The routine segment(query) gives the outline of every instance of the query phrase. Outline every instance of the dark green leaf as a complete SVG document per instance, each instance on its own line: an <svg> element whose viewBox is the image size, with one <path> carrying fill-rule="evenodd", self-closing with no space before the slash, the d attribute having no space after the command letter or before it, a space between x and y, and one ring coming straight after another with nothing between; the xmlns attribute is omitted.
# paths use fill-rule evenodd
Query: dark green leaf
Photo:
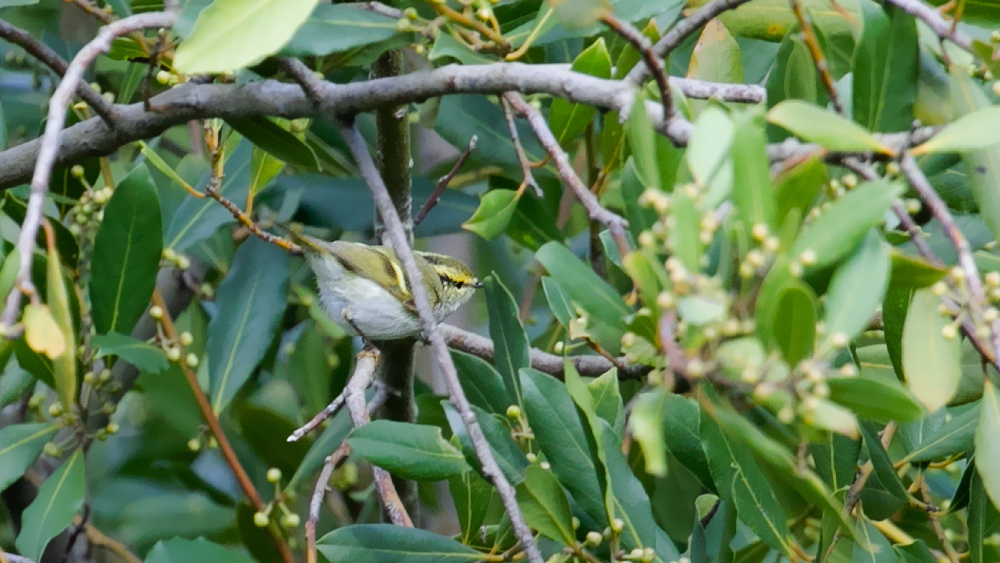
<svg viewBox="0 0 1000 563"><path fill-rule="evenodd" d="M815 341L817 309L816 298L809 286L794 279L793 282L787 285L778 300L772 331L785 360L789 366L795 366L802 360L812 355Z"/></svg>
<svg viewBox="0 0 1000 563"><path fill-rule="evenodd" d="M894 385L884 381L862 377L836 377L826 379L830 390L830 399L839 404L849 408L861 417L884 422L891 420L903 422L918 420L924 413L923 408L909 393L898 384Z"/></svg>
<svg viewBox="0 0 1000 563"><path fill-rule="evenodd" d="M904 254L893 247L891 253L892 268L889 283L891 289L918 289L930 286L944 278L947 272L943 269L932 265L921 259Z"/></svg>
<svg viewBox="0 0 1000 563"><path fill-rule="evenodd" d="M193 540L181 538L174 538L158 542L149 552L144 563L171 563L179 561L212 561L216 563L251 563L253 560L245 554L201 538Z"/></svg>
<svg viewBox="0 0 1000 563"><path fill-rule="evenodd" d="M69 526L77 512L82 508L85 494L84 455L82 449L77 449L42 484L36 497L24 512L21 531L17 538L16 545L19 552L30 560L40 561L49 541Z"/></svg>
<svg viewBox="0 0 1000 563"><path fill-rule="evenodd" d="M566 495L558 480L549 472L534 464L528 466L525 480L517 486L517 500L527 524L532 528L555 541L561 541L563 545L569 546L575 544L575 536L572 524L572 516Z"/></svg>
<svg viewBox="0 0 1000 563"><path fill-rule="evenodd" d="M167 369L168 363L165 353L161 347L152 345L127 336L112 332L104 335L96 335L91 338L91 346L97 348L97 357L113 355L133 365L142 371L150 373L159 373Z"/></svg>
<svg viewBox="0 0 1000 563"><path fill-rule="evenodd" d="M316 159L310 148L297 137L271 120L265 117L255 118L229 118L225 121L254 145L261 148L280 160L310 170L314 170L318 167Z"/></svg>
<svg viewBox="0 0 1000 563"><path fill-rule="evenodd" d="M455 503L455 507L461 530L461 542L467 545L480 543L480 529L484 522L491 503L497 496L494 488L490 483L473 471L468 471L449 479L449 490Z"/></svg>
<svg viewBox="0 0 1000 563"><path fill-rule="evenodd" d="M385 420L376 420L353 431L348 440L354 453L402 478L429 481L439 481L459 474L470 469L462 454L444 439L440 428Z"/></svg>
<svg viewBox="0 0 1000 563"><path fill-rule="evenodd" d="M467 398L474 405L489 413L505 415L507 407L511 404L501 376L492 365L478 357L460 351L452 350L451 355Z"/></svg>
<svg viewBox="0 0 1000 563"><path fill-rule="evenodd" d="M603 280L588 266L579 259L565 246L556 242L549 242L536 252L536 259L542 264L552 277L559 281L571 299L589 314L609 325L624 330L624 317L630 315L632 311L617 292Z"/></svg>
<svg viewBox="0 0 1000 563"><path fill-rule="evenodd" d="M45 445L55 434L59 430L59 426L53 424L39 423L27 423L10 425L0 430L0 491L5 489L24 474L42 451Z"/></svg>
<svg viewBox="0 0 1000 563"><path fill-rule="evenodd" d="M505 478L512 484L517 484L524 479L525 469L528 465L526 457L512 437L509 428L494 415L490 414L475 406L471 406L481 429ZM446 405L445 413L453 434L459 437L467 462L481 472L479 462L461 417L453 407Z"/></svg>
<svg viewBox="0 0 1000 563"><path fill-rule="evenodd" d="M98 333L117 332L123 334L129 334L148 304L154 288L162 249L162 231L159 204L152 178L144 165L139 165L119 184L105 211L105 215L96 237L92 264L93 278L89 284L94 324Z"/></svg>
<svg viewBox="0 0 1000 563"><path fill-rule="evenodd" d="M908 130L913 120L913 107L917 94L917 82L919 70L919 56L917 30L914 18L902 11L887 5L888 15L874 1L864 0L860 4L864 26L862 36L855 51L852 107L855 121L871 131L892 132Z"/></svg>
<svg viewBox="0 0 1000 563"><path fill-rule="evenodd" d="M972 451L974 445L975 435L981 412L979 408L970 408L946 422L940 427L926 434L920 442L916 442L901 462L919 463L928 462L949 457L964 452Z"/></svg>
<svg viewBox="0 0 1000 563"><path fill-rule="evenodd" d="M889 493L898 499L906 501L909 497L906 488L897 474L893 463L888 454L882 445L878 432L878 428L875 424L865 421L859 425L875 474Z"/></svg>
<svg viewBox="0 0 1000 563"><path fill-rule="evenodd" d="M986 551L989 531L994 527L1000 515L985 486L984 479L979 472L971 476L969 500L968 523L969 556L973 563L985 563L993 560Z"/></svg>
<svg viewBox="0 0 1000 563"><path fill-rule="evenodd" d="M577 140L579 136L593 119L596 110L590 105L569 102L561 98L555 98L551 104L549 121L552 132L561 145L567 146ZM599 38L581 53L574 61L572 65L572 71L602 78L609 78L611 73L611 60L603 38Z"/></svg>
<svg viewBox="0 0 1000 563"><path fill-rule="evenodd" d="M482 554L449 538L416 528L408 528L385 524L364 524L342 527L319 539L317 543L317 550L331 563L355 563L361 561L369 563L434 563L467 561L471 563L482 559Z"/></svg>
<svg viewBox="0 0 1000 563"><path fill-rule="evenodd" d="M569 297L566 293L561 284L554 278L547 276L543 276L541 280L544 292L550 309L553 315L567 330L570 322L577 317L575 309Z"/></svg>
<svg viewBox="0 0 1000 563"><path fill-rule="evenodd" d="M616 436L622 437L624 432L625 416L624 405L619 386L617 369L613 368L587 384L587 388L592 397L595 414L607 422L612 428Z"/></svg>
<svg viewBox="0 0 1000 563"><path fill-rule="evenodd" d="M870 522L865 521L860 524L857 531L859 542L855 543L852 554L851 563L898 563L890 541Z"/></svg>
<svg viewBox="0 0 1000 563"><path fill-rule="evenodd" d="M991 378L986 378L981 408L981 413L975 437L975 446L976 452L975 461L984 489L993 503L994 507L1000 506L1000 441L996 440L1000 432L1000 395L994 385Z"/></svg>
<svg viewBox="0 0 1000 563"><path fill-rule="evenodd" d="M577 504L594 522L599 523L608 520L594 456L588 443L587 435L572 398L563 383L547 375L530 368L525 368L520 371L522 388L524 393L524 411L533 430L538 445L551 465L553 471L563 485L572 495Z"/></svg>
<svg viewBox="0 0 1000 563"><path fill-rule="evenodd" d="M286 256L280 248L254 237L243 243L237 251L232 267L218 289L218 312L208 325L208 360L211 404L216 413L220 413L248 379L270 346L278 322L286 307L285 288L288 275Z"/></svg>
<svg viewBox="0 0 1000 563"><path fill-rule="evenodd" d="M747 237L756 225L763 225L773 232L777 225L775 192L771 183L764 130L764 122L758 109L753 109L735 115L731 154L733 170L739 170L739 181L734 182L732 194L733 202L740 216Z"/></svg>
<svg viewBox="0 0 1000 563"><path fill-rule="evenodd" d="M522 368L530 365L528 339L519 318L517 305L509 291L495 274L485 280L485 291L490 324L490 335L495 347L494 361L506 387L508 403L521 405L523 401L518 372Z"/></svg>
<svg viewBox="0 0 1000 563"><path fill-rule="evenodd" d="M320 3L281 50L281 54L288 56L320 56L347 51L387 40L399 33L396 19L356 5L341 5Z"/></svg>

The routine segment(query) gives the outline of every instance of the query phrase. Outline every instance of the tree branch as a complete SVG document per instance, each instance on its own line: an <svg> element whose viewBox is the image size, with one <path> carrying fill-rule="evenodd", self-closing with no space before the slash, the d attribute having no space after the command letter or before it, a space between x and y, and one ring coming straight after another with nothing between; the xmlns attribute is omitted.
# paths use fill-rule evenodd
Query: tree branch
<svg viewBox="0 0 1000 563"><path fill-rule="evenodd" d="M50 100L46 126L40 144L30 188L30 194L17 245L20 258L16 287L7 298L4 311L0 317L0 329L9 330L16 322L23 292L33 295L35 291L31 276L31 268L33 261L36 235L40 224L52 169L56 161L60 146L60 133L65 123L66 110L86 69L96 57L109 51L115 38L128 33L152 27L156 28L172 26L177 16L176 12L161 12L135 15L115 22L100 29L96 38L83 47L70 64L61 82Z"/></svg>
<svg viewBox="0 0 1000 563"><path fill-rule="evenodd" d="M433 192L424 205L414 217L414 226L419 225L431 210L436 206L447 187L451 181L460 170L474 149L478 140L478 136L474 135L470 138L469 143L466 149L462 151L454 164L447 174L440 178Z"/></svg>
<svg viewBox="0 0 1000 563"><path fill-rule="evenodd" d="M68 68L68 63L53 50L33 37L27 32L0 19L0 37L23 48L27 53L48 67L60 77L64 76ZM83 100L107 123L113 127L116 116L115 108L87 84L81 83L76 88L77 95Z"/></svg>
<svg viewBox="0 0 1000 563"><path fill-rule="evenodd" d="M952 22L946 21L936 9L918 0L885 0L894 5L908 14L922 21L942 40L948 40L964 50L974 54L972 48L972 38L964 32L957 29Z"/></svg>
<svg viewBox="0 0 1000 563"><path fill-rule="evenodd" d="M337 85L316 79L317 98L310 98L299 85L267 80L240 85L185 83L152 98L149 102L154 111L146 111L142 103L118 106L114 129L97 119L87 120L63 130L57 162L70 162L91 156L106 156L127 143L156 136L172 126L213 117L228 118L271 116L291 119L360 113L384 105L398 105L449 94L472 93L500 95L504 92L541 93L611 111L629 111L634 97L634 89L624 82L597 78L572 71L568 65L527 65L516 63L500 63L489 65L464 66L454 65L394 77ZM0 189L16 186L28 179L38 157L41 141L37 139L0 152ZM716 97L726 100L752 103L764 99L760 86L718 84L684 79L670 79L690 98ZM656 102L648 101L647 110L656 129L684 145L692 125L681 118L664 124L662 110Z"/></svg>
<svg viewBox="0 0 1000 563"><path fill-rule="evenodd" d="M628 364L623 357L617 358L618 366L605 357L597 355L587 355L563 357L532 348L530 354L531 367L560 379L564 379L564 361L568 359L582 376L597 377L614 368L618 369L619 380L630 380L641 379L653 369L649 366L638 364ZM442 324L440 328L449 347L478 357L493 362L495 353L494 342L490 339L461 329L452 325Z"/></svg>
<svg viewBox="0 0 1000 563"><path fill-rule="evenodd" d="M402 265L411 289L425 337L429 339L434 360L442 370L451 400L462 418L481 465L483 474L491 481L499 494L516 536L521 541L528 559L532 563L542 563L543 559L530 529L527 525L517 503L514 489L506 479L498 466L459 380L458 375L432 311L427 292L400 219L396 214L391 198L373 162L362 137L354 124L341 126L340 132L358 165L362 175L371 190L375 204L385 224L389 240Z"/></svg>

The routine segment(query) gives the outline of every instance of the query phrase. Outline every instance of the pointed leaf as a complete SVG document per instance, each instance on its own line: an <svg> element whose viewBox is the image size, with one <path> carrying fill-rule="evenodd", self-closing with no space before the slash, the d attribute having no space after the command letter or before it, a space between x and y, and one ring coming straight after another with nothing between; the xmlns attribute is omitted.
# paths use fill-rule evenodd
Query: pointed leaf
<svg viewBox="0 0 1000 563"><path fill-rule="evenodd" d="M912 150L913 154L917 155L926 153L975 151L988 148L1000 143L1000 107L993 106L973 111L962 116L947 125L944 129L922 144Z"/></svg>
<svg viewBox="0 0 1000 563"><path fill-rule="evenodd" d="M865 0L860 3L863 19L864 29L854 55L854 75L852 97L852 108L855 121L872 131L888 132L907 131L913 120L913 106L916 99L919 70L918 34L915 19L902 11L886 4L889 15L873 1Z"/></svg>
<svg viewBox="0 0 1000 563"><path fill-rule="evenodd" d="M92 266L93 277L89 285L94 325L98 333L116 332L129 335L148 304L154 288L162 250L162 232L160 206L153 180L145 166L140 164L117 187L105 210L105 215L95 239Z"/></svg>
<svg viewBox="0 0 1000 563"><path fill-rule="evenodd" d="M962 413L952 418L940 427L926 434L921 441L913 446L899 462L922 463L942 459L973 449L976 432L979 425L981 408L969 408Z"/></svg>
<svg viewBox="0 0 1000 563"><path fill-rule="evenodd" d="M560 98L555 98L552 103L549 122L552 132L559 143L565 147L577 140L586 127L591 122L596 111L593 107L585 104L572 103ZM573 61L572 71L601 78L609 78L611 73L611 60L604 39L600 38L581 52Z"/></svg>
<svg viewBox="0 0 1000 563"><path fill-rule="evenodd" d="M211 403L216 413L221 413L252 373L269 348L279 321L286 307L285 288L288 275L287 258L281 249L254 237L243 243L237 251L232 267L218 289L218 311L209 324L207 345Z"/></svg>
<svg viewBox="0 0 1000 563"><path fill-rule="evenodd" d="M776 226L776 210L775 193L771 183L764 130L764 123L758 110L750 110L736 115L731 153L734 170L741 171L733 187L733 202L741 217L745 231L748 236L755 225L764 225L772 232Z"/></svg>
<svg viewBox="0 0 1000 563"><path fill-rule="evenodd" d="M24 512L21 531L17 538L16 545L20 553L31 560L40 561L49 541L69 526L77 512L82 508L85 492L84 457L82 450L78 449L43 482L36 497Z"/></svg>
<svg viewBox="0 0 1000 563"><path fill-rule="evenodd" d="M534 464L528 466L525 480L517 486L517 500L527 524L532 528L555 541L561 541L563 545L569 546L575 544L575 536L572 525L572 513L564 490L552 473Z"/></svg>
<svg viewBox="0 0 1000 563"><path fill-rule="evenodd" d="M353 431L348 439L352 452L385 469L394 475L407 479L427 481L439 481L462 473L470 469L462 454L444 439L440 427L420 425L384 420L376 420Z"/></svg>
<svg viewBox="0 0 1000 563"><path fill-rule="evenodd" d="M530 365L528 339L518 316L518 309L513 297L508 290L494 273L484 281L489 321L490 336L495 346L494 362L507 390L508 405L512 404L523 405L523 399L520 384L519 370Z"/></svg>
<svg viewBox="0 0 1000 563"><path fill-rule="evenodd" d="M362 561L369 563L398 563L402 561L409 563L474 562L482 559L482 554L449 538L416 528L408 528L385 524L364 524L341 527L335 530L317 541L317 550L331 563L355 563Z"/></svg>
<svg viewBox="0 0 1000 563"><path fill-rule="evenodd" d="M492 240L506 231L518 205L521 191L499 189L487 192L483 197L475 213L466 222L462 224L462 228L477 234L487 240Z"/></svg>
<svg viewBox="0 0 1000 563"><path fill-rule="evenodd" d="M59 425L42 423L26 423L7 426L0 430L0 491L4 490L23 475L41 453L46 443L52 438L59 429Z"/></svg>
<svg viewBox="0 0 1000 563"><path fill-rule="evenodd" d="M908 387L931 413L946 405L958 388L961 378L961 340L957 337L945 338L941 330L951 323L951 319L942 315L938 310L940 299L929 289L922 289L914 292L906 317L902 345L902 364Z"/></svg>
<svg viewBox="0 0 1000 563"><path fill-rule="evenodd" d="M815 143L831 151L844 152L875 152L894 155L893 151L878 140L868 131L830 111L821 108L815 105L797 100L785 100L773 107L767 114L767 118L770 123L783 127L806 141Z"/></svg>
<svg viewBox="0 0 1000 563"><path fill-rule="evenodd" d="M113 355L133 365L141 371L149 373L160 373L168 368L168 363L166 355L162 348L133 338L116 333L110 333L103 335L96 335L91 338L91 346L97 348L97 357L102 357Z"/></svg>
<svg viewBox="0 0 1000 563"><path fill-rule="evenodd" d="M481 358L455 350L451 350L451 355L467 398L471 403L487 412L505 415L507 407L511 404L501 376L493 366Z"/></svg>
<svg viewBox="0 0 1000 563"><path fill-rule="evenodd" d="M982 485L995 507L1000 507L1000 441L996 440L1000 433L1000 394L994 385L991 378L987 377L985 381L980 419L975 438L975 446L976 450L975 463L982 481Z"/></svg>
<svg viewBox="0 0 1000 563"><path fill-rule="evenodd" d="M849 342L867 327L883 299L889 278L891 263L888 248L877 233L871 230L860 248L837 269L830 283L825 299L825 311L824 316L825 336L819 346L818 354L825 354L834 348L832 341L834 335L843 335Z"/></svg>

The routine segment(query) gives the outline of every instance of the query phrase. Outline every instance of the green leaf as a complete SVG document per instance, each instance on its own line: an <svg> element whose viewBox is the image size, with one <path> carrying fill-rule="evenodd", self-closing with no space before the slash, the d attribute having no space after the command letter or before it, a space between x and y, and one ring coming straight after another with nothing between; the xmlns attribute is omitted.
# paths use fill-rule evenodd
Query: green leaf
<svg viewBox="0 0 1000 563"><path fill-rule="evenodd" d="M892 264L889 287L893 289L918 289L930 286L944 278L947 273L943 268L937 267L920 258L913 257L905 254L893 247L890 251Z"/></svg>
<svg viewBox="0 0 1000 563"><path fill-rule="evenodd" d="M583 512L599 525L607 520L603 491L599 479L595 456L588 443L587 435L569 391L563 383L547 375L530 368L520 370L522 388L524 395L524 411L535 436L539 448L551 465L552 470L573 497Z"/></svg>
<svg viewBox="0 0 1000 563"><path fill-rule="evenodd" d="M549 122L552 132L561 145L565 147L578 139L580 135L592 121L596 111L594 107L586 104L572 103L560 98L555 98L551 105ZM611 74L611 60L604 39L599 37L595 42L585 49L577 56L572 65L572 71L601 78L609 78Z"/></svg>
<svg viewBox="0 0 1000 563"><path fill-rule="evenodd" d="M946 422L940 427L933 430L923 437L921 441L913 446L899 462L920 463L943 459L964 452L972 451L981 411L979 408L970 408Z"/></svg>
<svg viewBox="0 0 1000 563"><path fill-rule="evenodd" d="M980 417L975 437L975 446L976 452L975 463L982 481L982 485L995 507L1000 507L1000 441L996 440L1000 432L1000 396L990 377L986 377L985 382Z"/></svg>
<svg viewBox="0 0 1000 563"><path fill-rule="evenodd" d="M467 471L449 479L449 490L454 501L455 507L461 530L461 542L466 545L482 543L480 539L480 530L487 516L490 505L498 496L492 485L473 471Z"/></svg>
<svg viewBox="0 0 1000 563"><path fill-rule="evenodd" d="M888 493L900 500L907 500L909 496L905 486L897 474L893 463L881 442L877 427L874 423L863 421L859 426L869 458L873 465L874 473Z"/></svg>
<svg viewBox="0 0 1000 563"><path fill-rule="evenodd" d="M740 181L734 183L732 195L734 204L743 222L744 230L749 237L754 225L765 225L771 232L777 227L775 192L771 184L764 129L764 124L759 111L755 109L739 113L735 118L731 155L733 170L740 170Z"/></svg>
<svg viewBox="0 0 1000 563"><path fill-rule="evenodd" d="M622 453L620 439L606 421L601 420L603 442L614 514L623 521L624 527L621 537L622 544L628 549L651 547L656 550L657 560L661 562L676 561L680 556L673 542L660 530L655 521L649 496Z"/></svg>
<svg viewBox="0 0 1000 563"><path fill-rule="evenodd" d="M882 222L885 213L902 190L900 185L878 180L864 183L840 198L826 211L803 229L793 246L792 255L801 259L804 251L811 250L815 255L815 260L806 266L818 268L831 264L850 252L862 241L871 228Z"/></svg>
<svg viewBox="0 0 1000 563"><path fill-rule="evenodd" d="M162 250L162 232L159 202L152 178L144 165L139 165L119 184L105 210L105 215L96 236L91 269L93 277L89 285L94 325L98 333L116 332L129 335L148 305L154 288Z"/></svg>
<svg viewBox="0 0 1000 563"><path fill-rule="evenodd" d="M43 482L35 498L24 512L21 531L17 538L16 545L19 552L30 560L40 561L49 541L68 527L76 514L82 508L85 492L84 457L82 449L76 449L71 456Z"/></svg>
<svg viewBox="0 0 1000 563"><path fill-rule="evenodd" d="M479 206L474 214L466 222L462 224L462 228L477 234L487 240L493 240L506 231L521 198L522 192L513 190L500 189L490 191L483 195Z"/></svg>
<svg viewBox="0 0 1000 563"><path fill-rule="evenodd" d="M830 390L829 399L852 410L863 418L884 422L891 420L905 422L917 420L924 414L921 404L899 385L892 385L882 381L865 377L833 377L826 380Z"/></svg>
<svg viewBox="0 0 1000 563"><path fill-rule="evenodd" d="M1000 107L991 106L968 113L949 123L945 128L930 139L912 150L913 155L929 153L974 151L988 148L1000 143Z"/></svg>
<svg viewBox="0 0 1000 563"><path fill-rule="evenodd" d="M733 83L744 83L744 78L739 45L725 25L718 19L712 19L704 27L692 52L687 77L714 82Z"/></svg>
<svg viewBox="0 0 1000 563"><path fill-rule="evenodd" d="M772 332L785 360L789 366L794 366L804 359L812 355L815 341L817 310L816 297L808 285L798 280L792 280L781 293L774 314Z"/></svg>
<svg viewBox="0 0 1000 563"><path fill-rule="evenodd" d="M961 342L957 335L947 340L941 331L953 321L938 311L940 300L931 290L925 288L914 292L906 317L902 343L902 365L908 387L929 412L933 412L946 405L955 393L961 380Z"/></svg>
<svg viewBox="0 0 1000 563"><path fill-rule="evenodd" d="M353 431L348 439L352 452L385 469L394 475L407 479L427 481L439 481L462 473L470 469L462 454L444 439L440 427L420 425L384 420L376 420Z"/></svg>
<svg viewBox="0 0 1000 563"><path fill-rule="evenodd" d="M619 386L617 369L613 368L607 372L589 382L587 388L592 397L595 414L607 422L612 428L615 435L620 437L624 435L625 415L624 405Z"/></svg>
<svg viewBox="0 0 1000 563"><path fill-rule="evenodd" d="M574 545L575 540L569 503L564 490L553 474L532 463L528 466L525 480L517 486L517 500L526 522L530 527L551 539L568 546Z"/></svg>
<svg viewBox="0 0 1000 563"><path fill-rule="evenodd" d="M505 415L507 407L511 404L503 379L500 374L491 364L476 356L455 350L451 350L451 355L467 398L474 405L489 413Z"/></svg>
<svg viewBox="0 0 1000 563"><path fill-rule="evenodd" d="M144 563L172 563L180 561L211 561L215 563L252 563L253 559L241 552L230 549L202 538L193 540L182 538L170 538L172 539L157 542L147 555Z"/></svg>
<svg viewBox="0 0 1000 563"><path fill-rule="evenodd" d="M56 327L66 345L63 353L53 357L53 373L57 393L63 406L68 409L75 403L78 384L77 377L77 356L75 348L76 338L70 300L62 271L62 263L57 249L54 243L47 246L46 283L47 303Z"/></svg>
<svg viewBox="0 0 1000 563"><path fill-rule="evenodd" d="M643 188L657 187L663 189L667 188L661 184L657 161L655 137L656 133L646 112L644 98L637 95L626 125L628 133L627 137L635 172Z"/></svg>
<svg viewBox="0 0 1000 563"><path fill-rule="evenodd" d="M633 312L616 290L603 280L588 266L579 259L563 244L556 242L549 242L536 252L536 258L554 279L560 282L568 295L587 313L615 328L625 329L624 318Z"/></svg>
<svg viewBox="0 0 1000 563"><path fill-rule="evenodd" d="M808 48L802 40L797 29L786 34L783 38L777 54L774 69L769 73L766 85L768 108L774 107L783 100L798 99L813 103L825 104L826 96ZM768 125L768 137L771 142L781 141L790 136L786 131L774 125Z"/></svg>
<svg viewBox="0 0 1000 563"><path fill-rule="evenodd" d="M408 528L385 524L361 524L339 528L319 539L317 543L317 550L331 563L355 563L361 561L368 563L434 563L467 561L471 563L482 559L482 554L449 538L416 528Z"/></svg>
<svg viewBox="0 0 1000 563"><path fill-rule="evenodd" d="M91 339L91 346L97 348L97 357L103 357L113 355L133 365L140 370L147 373L159 373L167 369L169 365L165 353L161 347L143 342L131 337L112 332L104 335L94 335Z"/></svg>
<svg viewBox="0 0 1000 563"><path fill-rule="evenodd" d="M988 535L995 525L999 516L995 501L991 502L991 498L987 492L982 474L975 471L971 478L969 497L969 506L967 524L968 529L969 555L972 563L984 563L994 560L986 550L988 543Z"/></svg>
<svg viewBox="0 0 1000 563"><path fill-rule="evenodd" d="M60 429L59 425L42 423L26 423L7 426L0 430L0 490L4 490L23 475L42 451L45 445L55 434Z"/></svg>
<svg viewBox="0 0 1000 563"><path fill-rule="evenodd" d="M819 346L818 353L824 355L834 349L833 340L834 335L841 335L849 342L866 328L883 300L889 278L891 262L887 246L875 231L870 231L865 240L854 254L838 267L831 280L825 299L824 313L825 335Z"/></svg>
<svg viewBox="0 0 1000 563"><path fill-rule="evenodd" d="M495 346L494 362L502 378L507 391L508 404L523 405L519 371L523 367L530 366L529 351L530 346L526 334L518 316L517 304L508 290L495 274L484 280L485 292L489 317L490 336Z"/></svg>
<svg viewBox="0 0 1000 563"><path fill-rule="evenodd" d="M310 148L296 136L267 117L256 117L252 118L229 118L225 121L254 145L265 151L281 161L310 170L318 169L316 157ZM251 163L251 176L252 180L256 178L257 167L253 166L253 157Z"/></svg>
<svg viewBox="0 0 1000 563"><path fill-rule="evenodd" d="M216 413L221 413L252 373L269 348L279 322L286 307L285 289L288 276L287 259L282 249L254 237L243 243L237 251L231 269L218 288L218 311L209 324L207 346L211 404Z"/></svg>
<svg viewBox="0 0 1000 563"><path fill-rule="evenodd" d="M808 142L812 142L832 151L841 152L875 152L894 155L892 149L884 145L866 130L836 114L809 103L797 100L786 100L779 103L768 112L767 117L769 122L784 128Z"/></svg>
<svg viewBox="0 0 1000 563"><path fill-rule="evenodd" d="M251 198L255 196L270 183L270 181L284 168L285 162L256 145L252 148L251 165L251 178L249 188L249 193Z"/></svg>
<svg viewBox="0 0 1000 563"><path fill-rule="evenodd" d="M780 173L774 180L775 190L774 199L777 207L775 225L782 225L793 210L797 211L800 218L807 214L822 187L828 183L827 173L825 164L821 156L814 156Z"/></svg>
<svg viewBox="0 0 1000 563"><path fill-rule="evenodd" d="M449 34L447 33L438 33L428 57L429 61L435 61L446 58L450 58L464 65L471 65L488 64L495 62L495 58L487 56L475 51ZM392 25L395 30L395 20L392 20ZM308 20L307 23L305 27L309 25Z"/></svg>
<svg viewBox="0 0 1000 563"><path fill-rule="evenodd" d="M520 197L507 229L507 234L517 243L531 250L535 251L547 242L561 240L562 236L556 226L555 216L549 209L542 199L534 197ZM461 194L470 197L466 194Z"/></svg>
<svg viewBox="0 0 1000 563"><path fill-rule="evenodd" d="M176 50L173 63L178 71L187 74L204 74L235 70L250 65L279 50L292 36L316 6L318 0L215 0L200 13L190 34Z"/></svg>
<svg viewBox="0 0 1000 563"><path fill-rule="evenodd" d="M703 255L703 245L700 238L701 229L700 224L701 213L697 209L694 201L682 190L678 190L673 193L669 210L669 217L675 225L668 233L667 246L671 253L675 255L689 272L698 272L701 268L701 259Z"/></svg>
<svg viewBox="0 0 1000 563"><path fill-rule="evenodd" d="M698 406L682 396L667 392L664 396L660 416L667 448L678 461L701 481L705 488L713 492L717 491L702 444L700 434L700 412Z"/></svg>
<svg viewBox="0 0 1000 563"><path fill-rule="evenodd" d="M629 231L633 238L638 238L643 231L649 230L658 218L655 210L639 205L640 198L647 187L639 177L636 168L636 162L634 157L629 157L622 169L620 179L620 185L625 207L625 215L629 225Z"/></svg>
<svg viewBox="0 0 1000 563"><path fill-rule="evenodd" d="M0 298L6 299L10 292L14 287L16 281L20 258L20 251L15 247L3 260L3 264L0 268Z"/></svg>
<svg viewBox="0 0 1000 563"><path fill-rule="evenodd" d="M918 34L915 19L903 11L887 5L888 15L872 0L861 0L860 5L863 18L864 29L854 55L852 105L854 120L871 131L890 132L907 131L913 120L913 106L916 99L919 68Z"/></svg>
<svg viewBox="0 0 1000 563"><path fill-rule="evenodd" d="M281 54L287 56L321 56L349 51L391 39L399 33L396 19L356 5L343 5L322 3L318 5L287 43L281 49Z"/></svg>
<svg viewBox="0 0 1000 563"><path fill-rule="evenodd" d="M703 444L712 476L723 498L733 501L742 521L763 541L773 548L789 552L787 539L790 534L786 522L787 518L775 494L774 490L758 467L751 453L737 437L725 431L712 416L702 410L700 425Z"/></svg>
<svg viewBox="0 0 1000 563"><path fill-rule="evenodd" d="M978 150L971 150L962 154L962 158L972 191L982 219L986 224L995 239L1000 239L1000 192L997 188L1000 183L1000 147L992 146ZM964 123L980 111L989 111L995 120L1000 108L992 107L978 85L967 75L954 68L951 74L951 100L955 114L962 116L937 135L940 135L959 123ZM982 135L995 135L996 127L977 120L975 130L969 134L973 139ZM939 136L935 136L929 142L934 141Z"/></svg>
<svg viewBox="0 0 1000 563"><path fill-rule="evenodd" d="M470 156L470 160L502 167L510 172L510 178L520 177L521 168L503 111L498 105L479 95L466 94L442 97L433 129L453 146L464 150L473 134L478 138L476 149ZM531 161L541 161L545 154L532 131L520 119L518 125L519 138L526 154Z"/></svg>
<svg viewBox="0 0 1000 563"><path fill-rule="evenodd" d="M853 547L851 563L897 563L897 558L890 542L870 521L862 521L857 530L859 541Z"/></svg>
<svg viewBox="0 0 1000 563"><path fill-rule="evenodd" d="M569 297L560 283L552 277L547 276L543 276L541 280L544 292L550 309L554 317L562 324L564 328L569 328L569 323L576 318L577 315L573 304Z"/></svg>
<svg viewBox="0 0 1000 563"><path fill-rule="evenodd" d="M508 426L499 420L497 415L492 415L475 406L471 406L473 411L502 473L511 484L517 484L523 480L528 463L524 454L512 437ZM446 417L454 435L458 436L467 462L481 473L480 464L462 418L452 406L446 403L445 408Z"/></svg>

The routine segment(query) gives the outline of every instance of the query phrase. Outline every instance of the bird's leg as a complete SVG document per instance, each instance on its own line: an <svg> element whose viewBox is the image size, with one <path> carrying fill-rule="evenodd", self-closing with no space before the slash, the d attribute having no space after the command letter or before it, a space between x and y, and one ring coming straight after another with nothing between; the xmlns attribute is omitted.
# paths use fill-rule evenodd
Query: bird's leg
<svg viewBox="0 0 1000 563"><path fill-rule="evenodd" d="M370 351L375 350L375 347L370 339L360 329L354 321L350 309L345 307L341 313L346 322L350 325L361 338L364 346L363 349L366 351Z"/></svg>

